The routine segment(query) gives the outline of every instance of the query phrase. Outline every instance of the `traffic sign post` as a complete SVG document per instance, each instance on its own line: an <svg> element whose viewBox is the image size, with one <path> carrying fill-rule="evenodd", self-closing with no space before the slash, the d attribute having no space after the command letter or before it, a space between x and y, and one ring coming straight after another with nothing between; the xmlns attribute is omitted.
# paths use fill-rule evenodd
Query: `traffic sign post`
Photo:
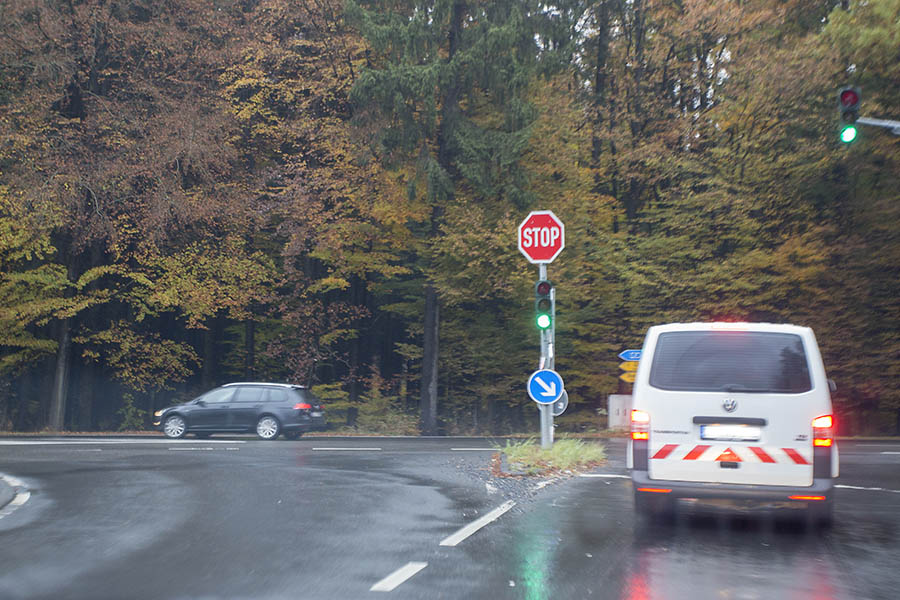
<svg viewBox="0 0 900 600"><path fill-rule="evenodd" d="M533 211L523 220L518 229L518 248L530 262L539 266L539 279L535 288L536 323L540 331L540 357L539 370L533 374L528 383L529 395L539 403L541 438L541 447L546 450L553 446L553 428L554 404L564 392L562 380L553 370L555 361L554 351L555 339L555 289L547 279L547 264L555 260L565 246L564 225L552 211ZM537 398L549 398L549 389L556 385L557 396L548 402L542 401ZM547 288L549 288L549 324L547 317ZM532 386L537 386L536 391L532 394ZM552 377L546 373L553 373L558 381ZM548 386L547 390L543 389L542 383Z"/></svg>

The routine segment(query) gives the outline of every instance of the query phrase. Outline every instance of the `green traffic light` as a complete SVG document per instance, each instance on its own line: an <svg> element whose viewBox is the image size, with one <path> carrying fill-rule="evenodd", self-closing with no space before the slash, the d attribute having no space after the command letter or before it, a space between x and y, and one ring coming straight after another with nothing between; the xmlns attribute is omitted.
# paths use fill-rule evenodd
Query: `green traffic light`
<svg viewBox="0 0 900 600"><path fill-rule="evenodd" d="M856 139L857 135L857 128L853 125L848 125L841 130L840 134L840 138L842 142L847 143L851 143Z"/></svg>
<svg viewBox="0 0 900 600"><path fill-rule="evenodd" d="M538 328L542 329L546 329L550 327L551 323L551 317L547 314L538 314L536 321Z"/></svg>

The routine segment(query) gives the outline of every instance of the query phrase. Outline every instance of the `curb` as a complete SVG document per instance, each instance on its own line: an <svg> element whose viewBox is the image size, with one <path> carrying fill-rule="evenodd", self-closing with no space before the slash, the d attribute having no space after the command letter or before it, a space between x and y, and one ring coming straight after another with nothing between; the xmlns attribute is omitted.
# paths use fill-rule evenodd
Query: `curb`
<svg viewBox="0 0 900 600"><path fill-rule="evenodd" d="M8 475L0 474L0 519L6 517L28 501L31 495L23 483L16 478Z"/></svg>
<svg viewBox="0 0 900 600"><path fill-rule="evenodd" d="M12 501L16 494L14 488L8 483L6 481L4 477L0 476L0 510L1 510Z"/></svg>

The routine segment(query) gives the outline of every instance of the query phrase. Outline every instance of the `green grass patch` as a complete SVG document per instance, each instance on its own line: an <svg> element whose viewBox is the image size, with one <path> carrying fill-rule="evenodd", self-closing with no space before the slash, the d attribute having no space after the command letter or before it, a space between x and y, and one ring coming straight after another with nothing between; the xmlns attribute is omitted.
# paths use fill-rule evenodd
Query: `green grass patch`
<svg viewBox="0 0 900 600"><path fill-rule="evenodd" d="M575 471L590 468L605 461L605 447L594 442L577 439L562 439L555 441L551 448L547 450L542 449L534 439L519 441L508 440L505 447L497 446L498 451L504 455L511 471L516 472L521 472L531 475L536 475L559 471Z"/></svg>

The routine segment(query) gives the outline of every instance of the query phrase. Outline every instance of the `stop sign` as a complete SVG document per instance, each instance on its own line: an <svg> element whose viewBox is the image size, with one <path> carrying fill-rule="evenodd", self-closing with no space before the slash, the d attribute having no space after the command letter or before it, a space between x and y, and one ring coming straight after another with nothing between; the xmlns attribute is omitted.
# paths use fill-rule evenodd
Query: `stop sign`
<svg viewBox="0 0 900 600"><path fill-rule="evenodd" d="M526 256L531 263L550 263L557 257L564 247L564 225L552 211L532 211L520 225L518 229L518 245L520 252Z"/></svg>

